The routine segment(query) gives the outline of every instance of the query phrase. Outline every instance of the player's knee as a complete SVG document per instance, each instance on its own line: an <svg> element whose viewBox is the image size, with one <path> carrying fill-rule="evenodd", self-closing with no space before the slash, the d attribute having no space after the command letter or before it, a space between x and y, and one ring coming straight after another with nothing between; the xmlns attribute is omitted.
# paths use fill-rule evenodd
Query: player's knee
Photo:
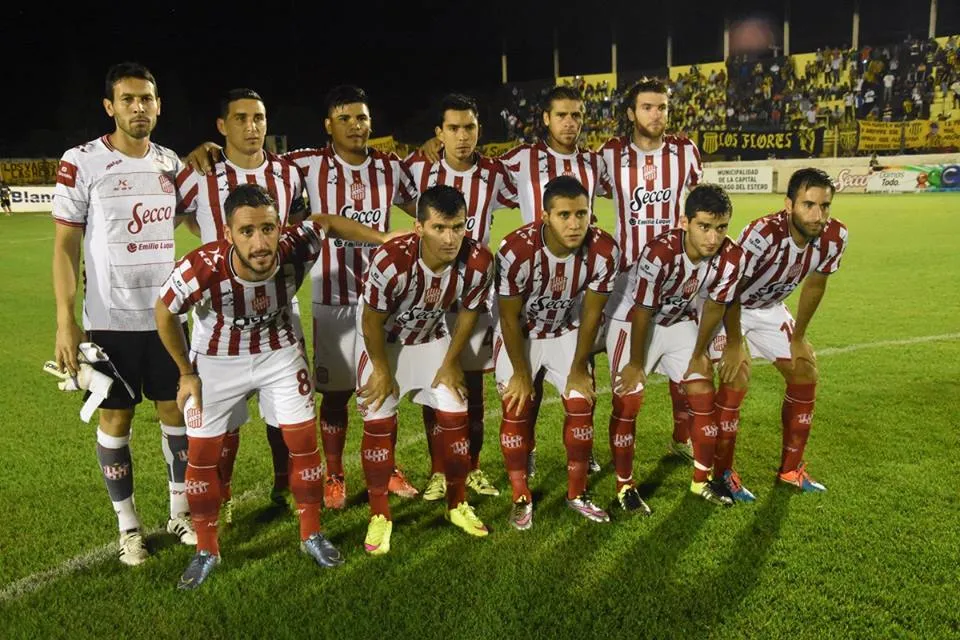
<svg viewBox="0 0 960 640"><path fill-rule="evenodd" d="M451 389L444 385L440 385L435 388L431 389L430 393L433 397L435 408L441 411L449 413L467 413L467 404L456 394Z"/></svg>
<svg viewBox="0 0 960 640"><path fill-rule="evenodd" d="M751 372L751 366L749 362L744 361L739 368L735 377L730 385L733 389L742 390L748 388Z"/></svg>
<svg viewBox="0 0 960 640"><path fill-rule="evenodd" d="M185 426L183 413L178 409L176 401L171 400L169 401L156 401L156 408L159 420L163 424L171 426Z"/></svg>
<svg viewBox="0 0 960 640"><path fill-rule="evenodd" d="M115 437L124 437L129 435L132 423L133 415L133 409L101 409L99 416L100 429L108 435Z"/></svg>
<svg viewBox="0 0 960 640"><path fill-rule="evenodd" d="M807 383L814 383L818 381L818 370L816 364L802 359L797 361L793 368L793 378L792 383L802 384Z"/></svg>
<svg viewBox="0 0 960 640"><path fill-rule="evenodd" d="M563 404L567 415L574 416L591 415L591 403L577 392L573 390L570 397L563 398Z"/></svg>
<svg viewBox="0 0 960 640"><path fill-rule="evenodd" d="M689 403L689 396L714 392L712 381L703 379L701 380L694 380L683 383L683 388Z"/></svg>
<svg viewBox="0 0 960 640"><path fill-rule="evenodd" d="M616 394L613 395L613 415L621 419L631 420L636 418L640 411L644 403L644 394L642 391L635 393L622 395Z"/></svg>
<svg viewBox="0 0 960 640"><path fill-rule="evenodd" d="M297 424L284 424L280 426L283 434L284 441L292 455L305 455L313 452L317 447L316 425L314 420L310 420L305 422Z"/></svg>

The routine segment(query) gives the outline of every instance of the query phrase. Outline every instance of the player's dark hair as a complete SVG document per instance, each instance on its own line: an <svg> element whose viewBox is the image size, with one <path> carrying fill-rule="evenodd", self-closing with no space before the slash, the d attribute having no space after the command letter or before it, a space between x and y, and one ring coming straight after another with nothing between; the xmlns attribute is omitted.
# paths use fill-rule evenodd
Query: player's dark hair
<svg viewBox="0 0 960 640"><path fill-rule="evenodd" d="M151 72L144 65L133 62L123 62L111 66L108 70L105 81L105 91L104 95L107 100L113 101L114 97L114 85L124 78L135 78L148 81L153 84L155 96L159 95L157 82Z"/></svg>
<svg viewBox="0 0 960 640"><path fill-rule="evenodd" d="M228 91L223 97L220 102L220 117L224 119L228 116L230 104L235 101L246 99L256 100L263 103L263 100L257 92L248 88L236 88Z"/></svg>
<svg viewBox="0 0 960 640"><path fill-rule="evenodd" d="M835 190L835 186L829 175L824 171L817 168L809 167L795 171L792 175L788 184L786 197L790 200L794 201L798 193L806 190L812 187L817 187L828 188L833 196Z"/></svg>
<svg viewBox="0 0 960 640"><path fill-rule="evenodd" d="M260 185L245 183L234 188L229 194L224 203L225 217L228 225L230 224L235 210L243 206L254 207L258 207L267 206L272 207L276 212L277 208L276 201L266 189Z"/></svg>
<svg viewBox="0 0 960 640"><path fill-rule="evenodd" d="M705 183L697 186L690 192L686 200L684 213L688 220L693 220L698 212L706 212L713 216L733 215L733 209L732 202L723 188L718 185Z"/></svg>
<svg viewBox="0 0 960 640"><path fill-rule="evenodd" d="M552 205L554 200L559 197L568 198L576 198L580 196L585 196L589 201L589 195L587 190L580 181L571 176L561 175L550 180L545 186L543 200L545 210L550 211Z"/></svg>
<svg viewBox="0 0 960 640"><path fill-rule="evenodd" d="M552 108L554 100L573 100L582 101L581 95L578 89L572 86L562 85L556 85L545 96L542 104L543 112L549 112Z"/></svg>
<svg viewBox="0 0 960 640"><path fill-rule="evenodd" d="M479 119L479 111L476 101L472 98L463 94L455 93L451 93L443 97L440 103L439 124L442 127L446 111L450 110L457 111L472 111L474 115Z"/></svg>
<svg viewBox="0 0 960 640"><path fill-rule="evenodd" d="M637 97L640 93L650 93L669 94L668 89L665 83L659 79L655 78L644 77L635 83L630 87L625 95L623 103L624 107L635 110Z"/></svg>
<svg viewBox="0 0 960 640"><path fill-rule="evenodd" d="M348 104L361 103L369 106L367 95L363 89L353 85L340 85L330 90L325 98L325 113L329 117L334 109Z"/></svg>
<svg viewBox="0 0 960 640"><path fill-rule="evenodd" d="M430 209L443 218L454 218L459 214L466 211L466 204L462 191L447 185L436 185L424 191L419 198L417 206L417 220L422 224L430 218Z"/></svg>

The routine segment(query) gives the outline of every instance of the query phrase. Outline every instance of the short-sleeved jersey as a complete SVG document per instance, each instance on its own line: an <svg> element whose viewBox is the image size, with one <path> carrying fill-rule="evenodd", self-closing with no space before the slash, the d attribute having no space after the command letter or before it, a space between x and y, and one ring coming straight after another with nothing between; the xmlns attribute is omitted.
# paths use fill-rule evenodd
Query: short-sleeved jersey
<svg viewBox="0 0 960 640"><path fill-rule="evenodd" d="M619 250L611 235L592 225L582 245L574 252L563 258L557 258L548 248L544 238L545 224L541 221L528 224L507 235L501 243L497 256L497 292L500 297L523 297L523 329L530 339L541 339L557 337L577 328L580 320L576 313L579 297L588 289L606 295L612 291L619 265Z"/></svg>
<svg viewBox="0 0 960 640"><path fill-rule="evenodd" d="M52 215L56 223L83 228L84 283L83 327L87 330L155 331L154 306L162 285L175 263L174 232L177 203L175 180L183 165L174 152L151 142L147 154L141 158L130 157L114 149L107 135L66 151L59 163L53 201Z"/></svg>
<svg viewBox="0 0 960 640"><path fill-rule="evenodd" d="M397 155L369 148L367 159L360 165L350 165L337 155L331 145L321 149L310 149L291 152L283 156L300 167L308 197L311 212L344 216L383 232L388 231L391 205L416 199L417 192L410 174ZM332 306L356 305L362 290L363 276L367 269L372 255L379 245L340 240L327 239L327 249L311 271L313 303Z"/></svg>
<svg viewBox="0 0 960 640"><path fill-rule="evenodd" d="M845 224L833 218L829 219L820 235L802 248L797 246L790 234L790 212L782 211L753 220L741 233L739 243L745 253L745 265L741 287L740 302L744 308L766 308L784 301L810 272L814 271L828 275L838 270L847 244L848 232Z"/></svg>
<svg viewBox="0 0 960 640"><path fill-rule="evenodd" d="M0 200L10 200L11 196L11 190L8 185L4 184L4 185L0 186Z"/></svg>
<svg viewBox="0 0 960 640"><path fill-rule="evenodd" d="M543 192L547 183L552 179L561 175L571 176L579 180L587 190L591 209L596 195L606 193L605 185L609 184L606 167L600 153L587 149L581 149L571 154L562 154L554 150L541 140L534 144L522 144L502 155L500 159L510 178L517 193L517 204L520 208L522 220L527 223L539 220L543 210Z"/></svg>
<svg viewBox="0 0 960 640"><path fill-rule="evenodd" d="M182 212L195 214L201 233L201 242L206 243L223 239L223 229L226 223L224 203L231 190L242 184L257 184L265 188L277 203L278 214L282 225L287 225L290 215L304 212L305 207L302 196L303 186L298 167L291 162L265 150L265 160L259 167L252 169L242 169L226 159L215 164L210 175L200 175L187 166L177 177L177 186Z"/></svg>
<svg viewBox="0 0 960 640"><path fill-rule="evenodd" d="M626 135L609 140L601 149L610 182L603 187L612 197L617 215L615 237L621 250L624 270L636 262L644 245L662 233L679 226L684 190L697 184L701 179L703 170L699 152L695 144L689 139L666 135L661 148L648 152L641 151Z"/></svg>
<svg viewBox="0 0 960 640"><path fill-rule="evenodd" d="M298 345L300 334L293 325L292 301L310 268L324 250L325 235L321 227L312 221L286 229L280 237L276 270L270 278L257 282L243 280L235 272L232 262L234 247L225 240L208 243L185 255L177 264L162 287L161 300L173 314L182 314L194 308L196 321L192 348L198 353L211 356L231 356L260 353Z"/></svg>
<svg viewBox="0 0 960 640"><path fill-rule="evenodd" d="M710 258L693 263L684 250L684 230L674 229L659 236L645 246L631 276L635 286L632 297L635 304L654 310L653 321L663 326L670 326L682 320L698 320L698 296L705 296L720 304L727 304L732 301L742 272L744 259L743 251L733 240L726 238L717 253Z"/></svg>
<svg viewBox="0 0 960 640"><path fill-rule="evenodd" d="M420 238L412 233L383 244L375 253L364 283L363 302L376 311L389 314L384 327L388 342L409 345L426 343L447 336L450 329L446 326L445 313L457 302L462 309L478 311L488 294L493 278L493 257L489 250L472 240L465 238L454 262L438 273L430 270L420 257Z"/></svg>
<svg viewBox="0 0 960 640"><path fill-rule="evenodd" d="M419 194L438 184L454 187L463 193L467 206L466 237L487 246L489 242L494 210L516 206L516 192L512 182L508 177L500 161L479 155L476 156L476 162L472 168L462 172L452 169L443 157L437 162L430 162L422 152L417 151L409 155L403 162L411 173Z"/></svg>

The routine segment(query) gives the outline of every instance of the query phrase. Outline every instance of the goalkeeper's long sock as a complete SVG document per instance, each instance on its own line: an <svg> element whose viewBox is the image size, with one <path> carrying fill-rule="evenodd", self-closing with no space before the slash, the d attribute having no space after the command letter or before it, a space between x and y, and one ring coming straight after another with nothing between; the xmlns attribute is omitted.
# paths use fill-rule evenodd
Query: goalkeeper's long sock
<svg viewBox="0 0 960 640"><path fill-rule="evenodd" d="M120 532L139 528L140 524L135 510L132 460L129 447L130 435L119 437L111 436L98 428L97 433L97 457L118 521Z"/></svg>
<svg viewBox="0 0 960 640"><path fill-rule="evenodd" d="M176 518L190 511L185 491L185 477L188 454L188 444L185 426L169 426L161 423L162 443L162 448L167 467L168 481L168 487L170 495L170 518Z"/></svg>

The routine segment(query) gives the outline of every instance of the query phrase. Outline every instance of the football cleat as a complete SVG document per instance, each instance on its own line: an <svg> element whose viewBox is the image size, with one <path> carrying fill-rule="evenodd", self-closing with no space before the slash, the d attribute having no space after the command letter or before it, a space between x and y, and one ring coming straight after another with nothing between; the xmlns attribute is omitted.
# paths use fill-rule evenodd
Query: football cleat
<svg viewBox="0 0 960 640"><path fill-rule="evenodd" d="M392 520L387 520L385 516L379 514L372 517L369 523L364 543L364 547L366 552L372 555L382 555L388 553L390 549L390 541L392 530Z"/></svg>
<svg viewBox="0 0 960 640"><path fill-rule="evenodd" d="M319 566L326 568L332 568L343 564L344 558L338 549L321 533L314 533L305 540L300 542L300 550L307 555L314 559Z"/></svg>
<svg viewBox="0 0 960 640"><path fill-rule="evenodd" d="M527 477L530 478L535 477L537 468L536 465L536 449L534 448L528 452L527 465Z"/></svg>
<svg viewBox="0 0 960 640"><path fill-rule="evenodd" d="M703 481L705 482L691 482L690 491L694 494L712 504L729 507L733 505L733 500L730 496L726 495L726 489L718 486L711 482Z"/></svg>
<svg viewBox="0 0 960 640"><path fill-rule="evenodd" d="M225 524L229 525L233 523L233 502L231 498L224 501L221 505L221 515L220 520Z"/></svg>
<svg viewBox="0 0 960 640"><path fill-rule="evenodd" d="M194 530L189 514L180 514L178 517L169 519L166 526L167 532L177 536L181 544L195 546L197 543L197 536Z"/></svg>
<svg viewBox="0 0 960 640"><path fill-rule="evenodd" d="M644 515L651 515L652 511L650 508L640 496L636 488L631 485L625 485L618 491L617 500L621 509L628 513L638 513Z"/></svg>
<svg viewBox="0 0 960 640"><path fill-rule="evenodd" d="M466 481L466 486L479 495L498 496L500 492L489 480L485 475L483 471L479 469L475 469L468 474Z"/></svg>
<svg viewBox="0 0 960 640"><path fill-rule="evenodd" d="M736 502L754 503L756 499L753 493L743 486L737 472L732 469L726 469L722 475L721 480L735 503Z"/></svg>
<svg viewBox="0 0 960 640"><path fill-rule="evenodd" d="M694 461L694 456L692 442L689 440L683 442L679 442L671 439L671 440L668 450L670 454L681 458L685 461L691 463Z"/></svg>
<svg viewBox="0 0 960 640"><path fill-rule="evenodd" d="M331 474L325 478L323 498L326 509L344 509L346 497L345 480L343 474Z"/></svg>
<svg viewBox="0 0 960 640"><path fill-rule="evenodd" d="M443 499L446 494L446 482L444 473L433 473L430 478L423 492L423 499L427 501L437 501Z"/></svg>
<svg viewBox="0 0 960 640"><path fill-rule="evenodd" d="M566 504L572 509L584 517L595 522L609 522L610 518L606 512L591 501L589 494L585 492L573 499L567 499Z"/></svg>
<svg viewBox="0 0 960 640"><path fill-rule="evenodd" d="M388 483L388 491L403 498L413 498L419 495L419 491L408 481L404 473L399 467L395 467Z"/></svg>
<svg viewBox="0 0 960 640"><path fill-rule="evenodd" d="M209 575L220 562L220 556L212 554L208 551L198 551L194 556L186 569L180 577L177 588L181 590L191 590L197 588Z"/></svg>
<svg viewBox="0 0 960 640"><path fill-rule="evenodd" d="M600 465L595 458L593 452L591 451L589 459L589 463L588 472L589 474L593 474L598 472L602 469Z"/></svg>
<svg viewBox="0 0 960 640"><path fill-rule="evenodd" d="M516 529L521 531L530 529L532 526L532 519L533 513L532 504L524 497L520 497L512 506L509 521L510 525Z"/></svg>
<svg viewBox="0 0 960 640"><path fill-rule="evenodd" d="M466 502L461 502L457 507L446 512L446 519L470 535L480 537L488 535L489 530L476 515L472 507Z"/></svg>
<svg viewBox="0 0 960 640"><path fill-rule="evenodd" d="M119 541L119 558L120 562L128 566L134 566L142 564L149 556L146 546L140 531L135 529L121 534Z"/></svg>
<svg viewBox="0 0 960 640"><path fill-rule="evenodd" d="M291 510L292 512L296 512L296 507L289 489L273 487L270 493L270 499L272 503L278 507L282 507Z"/></svg>
<svg viewBox="0 0 960 640"><path fill-rule="evenodd" d="M797 469L787 472L782 472L778 474L778 480L784 483L792 485L800 488L802 492L826 492L827 490L824 485L812 479L806 471L806 462L801 462Z"/></svg>

